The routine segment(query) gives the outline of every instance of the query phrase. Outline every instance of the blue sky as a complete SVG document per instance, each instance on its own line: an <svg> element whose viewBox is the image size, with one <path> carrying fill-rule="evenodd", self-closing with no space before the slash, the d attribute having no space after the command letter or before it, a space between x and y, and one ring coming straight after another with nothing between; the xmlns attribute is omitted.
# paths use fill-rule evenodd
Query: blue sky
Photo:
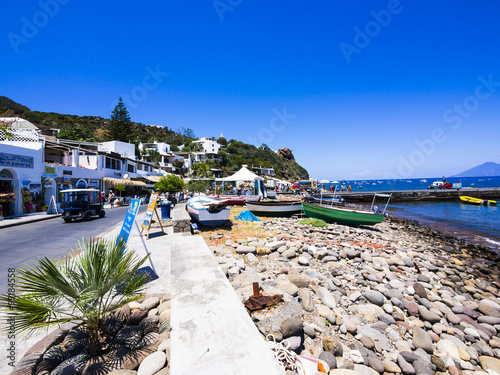
<svg viewBox="0 0 500 375"><path fill-rule="evenodd" d="M266 143L273 149L289 147L297 160L317 179L365 179L429 177L455 174L487 161L500 162L500 22L500 3L495 1L396 1L281 1L215 0L192 2L146 1L141 4L128 0L95 5L75 0L42 0L38 2L22 0L3 4L3 18L0 30L2 57L0 64L0 94L40 111L109 117L118 97L123 96L133 121L166 126L172 129L192 128L197 136L223 136L258 145Z"/></svg>

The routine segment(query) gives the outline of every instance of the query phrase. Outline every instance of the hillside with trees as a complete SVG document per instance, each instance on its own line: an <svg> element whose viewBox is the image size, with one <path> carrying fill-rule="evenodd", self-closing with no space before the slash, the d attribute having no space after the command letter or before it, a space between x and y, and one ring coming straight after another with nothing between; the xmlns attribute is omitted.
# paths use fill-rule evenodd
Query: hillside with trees
<svg viewBox="0 0 500 375"><path fill-rule="evenodd" d="M80 141L99 142L111 140L119 140L136 144L154 142L154 141L168 143L173 151L200 151L199 144L192 142L197 139L193 130L182 128L175 131L169 128L135 122L131 120L127 110L120 100L109 118L110 119L97 116L80 116L48 112L32 111L27 107L16 102L4 96L0 96L0 117L20 117L29 121L43 130L60 129L57 138ZM309 177L307 171L296 162L291 151L285 148L280 150L276 153L264 144L258 147L232 139L228 141L220 137L217 142L223 146L219 151L219 159L209 160L193 167L196 176L203 177L211 177L210 169L221 169L226 176L239 169L243 164L274 169L276 173L276 177L290 180L305 179ZM137 148L137 154L141 151Z"/></svg>

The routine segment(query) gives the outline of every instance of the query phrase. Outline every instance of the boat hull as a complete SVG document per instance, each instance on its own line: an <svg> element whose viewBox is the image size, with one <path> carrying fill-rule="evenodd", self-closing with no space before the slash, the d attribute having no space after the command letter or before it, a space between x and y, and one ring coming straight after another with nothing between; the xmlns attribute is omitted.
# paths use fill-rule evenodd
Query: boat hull
<svg viewBox="0 0 500 375"><path fill-rule="evenodd" d="M302 203L302 208L306 216L323 220L330 223L335 223L353 225L374 225L383 221L385 215L372 213L368 211L360 211L355 209L334 207L307 203Z"/></svg>
<svg viewBox="0 0 500 375"><path fill-rule="evenodd" d="M202 225L214 227L216 226L223 225L229 221L230 208L225 208L217 212L209 212L208 208L204 208L196 207L196 203L190 200L197 198L191 198L187 203L186 208L189 214L193 220ZM215 202L215 200L210 200Z"/></svg>
<svg viewBox="0 0 500 375"><path fill-rule="evenodd" d="M460 200L464 202L469 204L482 205L496 205L497 203L496 201L490 200L485 200L478 198L467 196L460 196Z"/></svg>
<svg viewBox="0 0 500 375"><path fill-rule="evenodd" d="M220 195L216 196L211 197L213 198L222 201L227 204L232 205L244 205L246 201L247 202L257 202L260 200L260 196L244 195L239 196L235 195Z"/></svg>
<svg viewBox="0 0 500 375"><path fill-rule="evenodd" d="M247 209L256 215L265 216L274 216L278 217L285 216L290 216L294 214L300 213L302 210L301 202L288 203L276 202L246 202Z"/></svg>

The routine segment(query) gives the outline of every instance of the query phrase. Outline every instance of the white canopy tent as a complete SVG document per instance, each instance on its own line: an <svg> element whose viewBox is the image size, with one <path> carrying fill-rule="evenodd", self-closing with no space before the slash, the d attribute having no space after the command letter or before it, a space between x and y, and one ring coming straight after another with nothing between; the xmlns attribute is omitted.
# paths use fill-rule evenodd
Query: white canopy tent
<svg viewBox="0 0 500 375"><path fill-rule="evenodd" d="M235 183L237 186L239 183L252 182L254 186L255 195L264 196L268 196L265 192L264 184L263 183L264 179L249 170L245 167L242 167L241 169L232 175L224 178L216 178L216 184L220 182L224 190L226 181L230 183Z"/></svg>
<svg viewBox="0 0 500 375"><path fill-rule="evenodd" d="M263 179L257 175L249 170L245 167L242 167L241 169L234 174L230 176L223 178L217 178L216 181L231 182L241 182L254 181L258 179Z"/></svg>

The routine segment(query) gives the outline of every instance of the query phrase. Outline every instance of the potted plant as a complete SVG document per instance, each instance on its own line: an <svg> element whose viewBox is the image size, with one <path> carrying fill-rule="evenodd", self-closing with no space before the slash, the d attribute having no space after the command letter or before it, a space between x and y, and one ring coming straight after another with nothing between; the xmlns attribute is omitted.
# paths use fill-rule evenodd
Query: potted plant
<svg viewBox="0 0 500 375"><path fill-rule="evenodd" d="M15 323L15 334L31 334L38 330L68 322L77 322L86 333L85 352L92 356L102 355L109 351L112 337L105 325L106 320L117 309L130 302L140 298L140 294L148 280L148 275L138 271L149 256L138 258L133 251L127 251L125 243L121 240L89 239L81 243L82 252L73 258L69 257L56 261L45 258L38 260L34 266L16 270L16 294L6 293L0 297L0 306Z"/></svg>

